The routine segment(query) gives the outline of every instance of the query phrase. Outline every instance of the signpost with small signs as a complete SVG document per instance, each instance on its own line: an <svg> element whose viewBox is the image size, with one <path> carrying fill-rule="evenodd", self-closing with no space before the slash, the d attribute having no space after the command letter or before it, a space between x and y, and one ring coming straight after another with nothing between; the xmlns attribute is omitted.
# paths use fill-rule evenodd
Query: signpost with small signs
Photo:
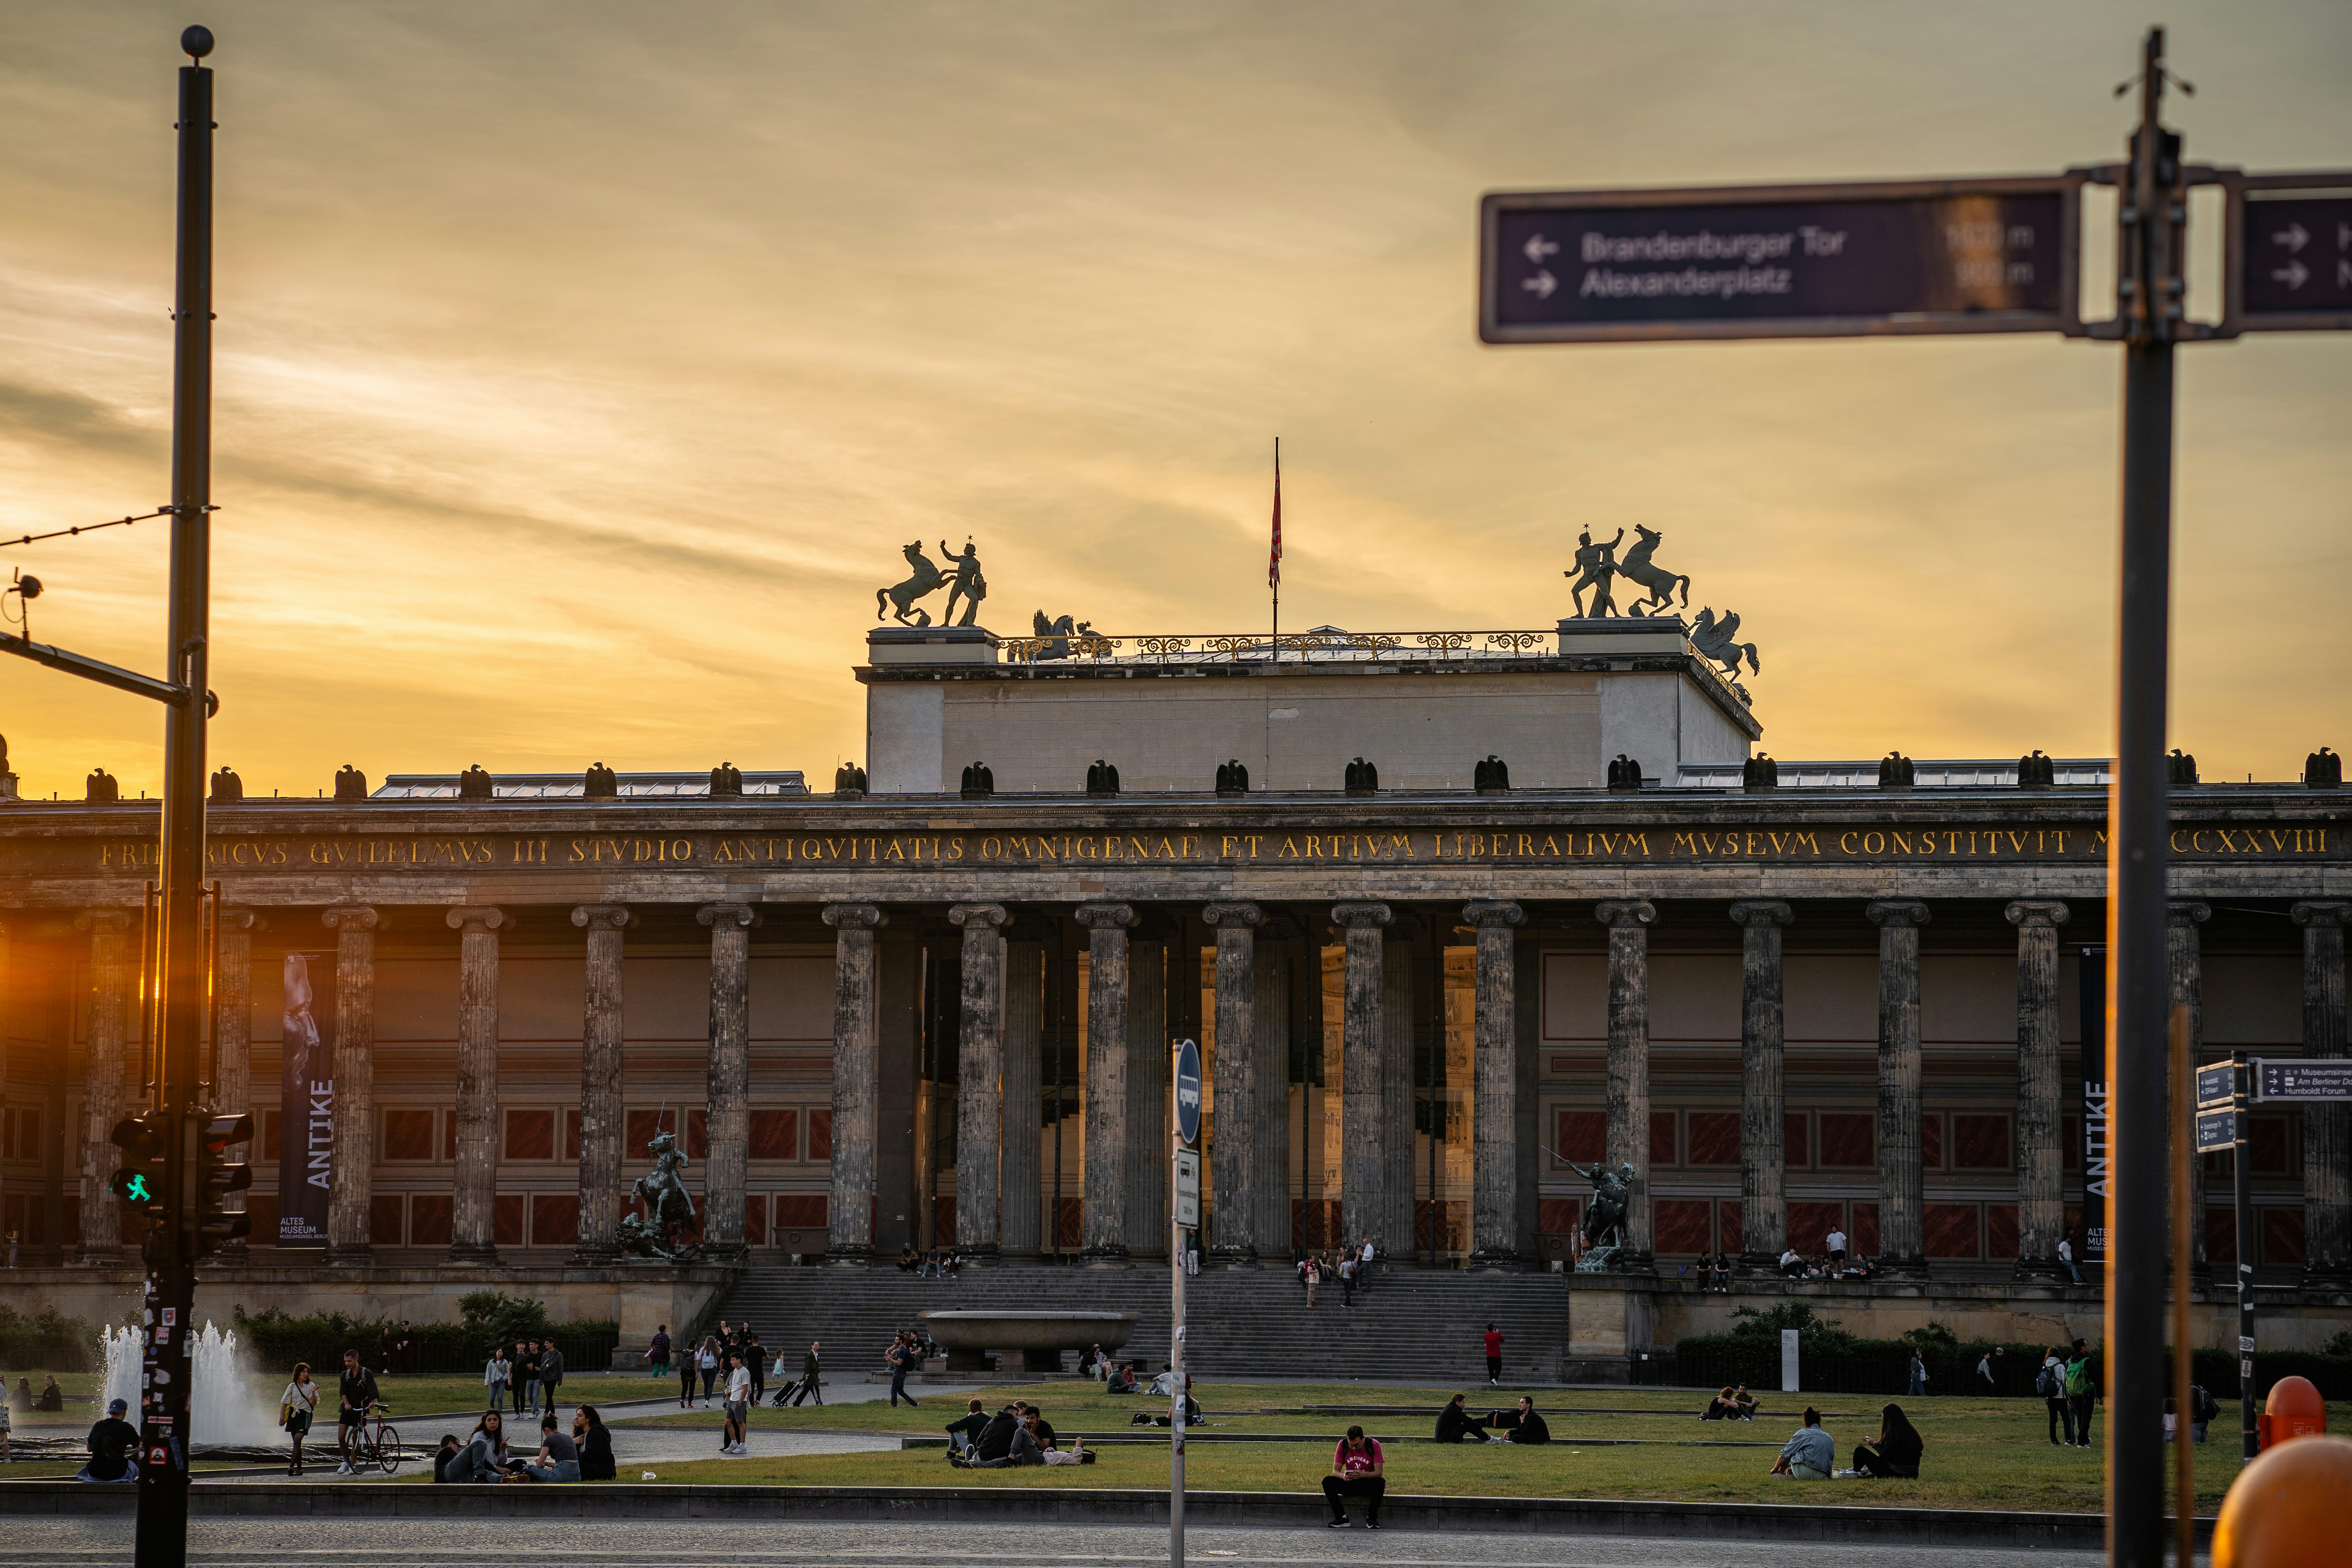
<svg viewBox="0 0 2352 1568"><path fill-rule="evenodd" d="M2136 79L2140 109L2125 160L2045 175L1903 183L1488 193L1479 208L1478 336L1494 345L2040 331L2120 342L2125 350L2117 743L2109 850L2107 1134L2111 1134L2108 1276L2112 1560L2137 1567L2162 1561L2165 1481L2159 1425L2168 1247L2166 1238L2168 786L2166 752L2175 346L2261 331L2352 329L2352 174L2255 174L2185 163L2181 136L2159 119L2168 72L2160 27L2147 34ZM2226 203L2224 310L2217 321L2188 319L2186 260L2191 189L2222 186ZM2078 307L2082 192L2095 184L2116 193L2116 310L2111 320L2084 321ZM2224 1118L2197 1124L2199 1148L2243 1142L2245 1085ZM2300 1062L2294 1098L2352 1098L2319 1084L2348 1083ZM2250 1280L2241 1261L2241 1304L2250 1303Z"/></svg>
<svg viewBox="0 0 2352 1568"><path fill-rule="evenodd" d="M1170 1354L1171 1460L1171 1568L1181 1568L1183 1562L1184 1454L1188 1391L1185 1366L1185 1270L1188 1232L1200 1225L1200 1157L1198 1149L1203 1104L1200 1050L1195 1041L1188 1038L1176 1042L1172 1051L1171 1108L1174 1135L1171 1168L1171 1339Z"/></svg>

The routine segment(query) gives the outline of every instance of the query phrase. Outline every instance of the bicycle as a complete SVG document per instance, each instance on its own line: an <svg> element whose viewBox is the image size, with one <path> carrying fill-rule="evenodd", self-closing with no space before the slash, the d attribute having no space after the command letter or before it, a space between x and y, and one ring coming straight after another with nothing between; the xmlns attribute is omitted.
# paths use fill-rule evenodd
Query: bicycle
<svg viewBox="0 0 2352 1568"><path fill-rule="evenodd" d="M394 1474L403 1461L398 1431L384 1418L389 1407L381 1401L370 1405L362 1423L353 1427L349 1446L350 1462L355 1471L372 1465L387 1476ZM373 1419L373 1431L368 1425L368 1418Z"/></svg>

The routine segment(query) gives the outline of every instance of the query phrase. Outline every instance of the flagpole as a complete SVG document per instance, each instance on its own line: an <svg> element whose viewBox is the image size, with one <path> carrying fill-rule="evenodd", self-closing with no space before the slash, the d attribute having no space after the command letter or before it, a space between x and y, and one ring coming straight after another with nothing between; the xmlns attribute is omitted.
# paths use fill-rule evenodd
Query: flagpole
<svg viewBox="0 0 2352 1568"><path fill-rule="evenodd" d="M1270 589L1272 596L1272 639L1270 643L1270 658L1272 662L1279 662L1279 593L1280 492L1279 437L1275 438L1275 553L1270 563Z"/></svg>

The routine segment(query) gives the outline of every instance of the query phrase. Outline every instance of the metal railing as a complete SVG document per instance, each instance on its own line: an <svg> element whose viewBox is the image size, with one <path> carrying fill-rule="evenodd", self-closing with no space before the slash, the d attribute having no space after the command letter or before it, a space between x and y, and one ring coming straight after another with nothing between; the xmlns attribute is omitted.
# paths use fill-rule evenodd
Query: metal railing
<svg viewBox="0 0 2352 1568"><path fill-rule="evenodd" d="M1001 638L1000 651L1006 663L1029 664L1070 660L1103 663L1375 662L1388 658L1455 659L1526 658L1556 647L1557 628L1445 631L1356 632L1323 627L1270 637L1232 634L1111 637L1088 631L1055 636Z"/></svg>

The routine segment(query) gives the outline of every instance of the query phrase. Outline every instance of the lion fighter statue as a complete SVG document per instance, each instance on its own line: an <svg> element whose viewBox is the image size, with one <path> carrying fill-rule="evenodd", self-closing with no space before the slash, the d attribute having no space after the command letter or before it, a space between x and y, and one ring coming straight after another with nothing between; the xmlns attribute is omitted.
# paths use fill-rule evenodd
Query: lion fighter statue
<svg viewBox="0 0 2352 1568"><path fill-rule="evenodd" d="M696 1221L695 1205L680 1173L688 1162L673 1133L662 1131L646 1145L655 1157L653 1170L636 1180L631 1192L645 1205L645 1217L630 1214L621 1220L616 1238L625 1255L671 1262L693 1261L702 1256L700 1244L685 1239Z"/></svg>

